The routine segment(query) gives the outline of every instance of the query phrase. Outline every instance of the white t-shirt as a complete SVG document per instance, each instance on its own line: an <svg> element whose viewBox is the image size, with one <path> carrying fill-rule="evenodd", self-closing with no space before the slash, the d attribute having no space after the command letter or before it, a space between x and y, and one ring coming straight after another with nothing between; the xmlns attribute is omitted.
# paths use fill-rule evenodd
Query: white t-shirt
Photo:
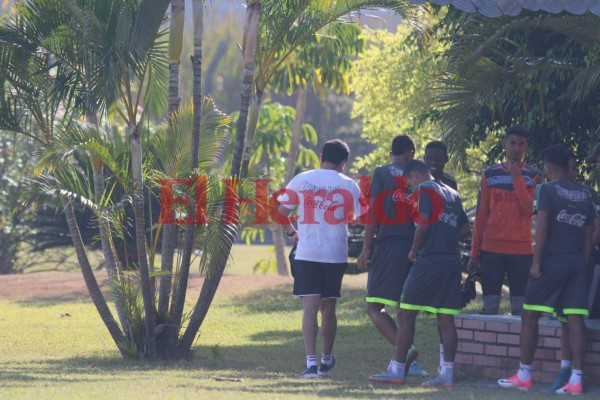
<svg viewBox="0 0 600 400"><path fill-rule="evenodd" d="M346 263L348 258L347 227L348 221L361 215L367 211L366 200L362 196L358 185L350 178L334 170L326 169L315 169L298 174L289 183L286 188L286 192L279 195L278 200L280 204L289 209L297 208L298 219L297 223L299 240L296 251L295 258L299 260L312 261L328 263Z"/></svg>

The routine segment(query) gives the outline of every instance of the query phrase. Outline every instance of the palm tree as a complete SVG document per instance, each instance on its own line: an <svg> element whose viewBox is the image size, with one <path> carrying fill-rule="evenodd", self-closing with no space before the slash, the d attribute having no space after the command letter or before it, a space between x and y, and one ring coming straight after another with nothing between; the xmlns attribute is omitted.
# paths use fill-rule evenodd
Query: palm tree
<svg viewBox="0 0 600 400"><path fill-rule="evenodd" d="M248 0L242 47L243 63L243 79L240 111L236 125L237 133L230 174L234 177L246 177L255 135L259 112L265 90L275 72L281 68L287 58L295 53L297 49L312 38L319 31L330 24L340 22L340 18L362 9L379 7L392 9L404 16L406 22L414 25L419 30L419 23L426 14L425 9L411 4L404 0L346 0L342 1L330 0ZM231 247L224 248L222 256L211 259L210 274L205 278L201 291L180 346L181 354L187 354L193 341L192 332L197 332L204 320L220 282ZM238 227L230 226L231 234L237 236ZM253 72L256 64L257 70Z"/></svg>

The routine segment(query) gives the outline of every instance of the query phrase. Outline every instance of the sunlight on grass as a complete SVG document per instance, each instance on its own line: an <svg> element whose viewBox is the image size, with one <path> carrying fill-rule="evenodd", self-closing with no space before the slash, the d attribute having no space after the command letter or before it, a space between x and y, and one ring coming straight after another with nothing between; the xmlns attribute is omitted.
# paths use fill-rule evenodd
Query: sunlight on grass
<svg viewBox="0 0 600 400"><path fill-rule="evenodd" d="M345 277L345 287L339 309L339 326L335 352L339 362L333 378L328 380L308 381L295 377L304 365L304 353L300 330L301 313L300 301L290 295L291 283L271 287L261 283L261 276L249 277L247 281L254 289L245 294L219 293L196 342L194 357L190 360L160 365L121 359L91 302L63 301L28 301L11 303L0 300L0 324L3 328L0 343L3 353L0 359L0 397L10 399L146 398L193 399L336 398L388 398L400 396L409 399L502 399L522 398L522 394L472 386L462 380L453 391L425 389L418 386L422 379L410 378L406 387L372 386L366 376L386 369L392 349L373 328L364 311L364 288L366 275ZM419 363L433 373L437 366L437 334L434 320L418 318L416 345L420 350ZM527 398L546 398L540 394L529 394Z"/></svg>

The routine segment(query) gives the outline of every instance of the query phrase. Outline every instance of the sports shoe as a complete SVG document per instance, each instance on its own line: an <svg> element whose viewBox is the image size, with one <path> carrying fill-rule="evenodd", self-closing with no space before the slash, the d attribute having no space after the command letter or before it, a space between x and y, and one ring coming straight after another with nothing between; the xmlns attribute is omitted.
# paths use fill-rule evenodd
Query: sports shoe
<svg viewBox="0 0 600 400"><path fill-rule="evenodd" d="M369 380L375 383L383 383L396 384L400 385L405 383L405 374L396 374L392 372L390 367L385 373L379 374L369 376Z"/></svg>
<svg viewBox="0 0 600 400"><path fill-rule="evenodd" d="M318 369L316 365L305 368L299 375L300 378L318 378L319 376Z"/></svg>
<svg viewBox="0 0 600 400"><path fill-rule="evenodd" d="M501 379L497 381L499 385L504 388L514 388L523 391L528 391L532 388L533 384L532 385L532 380L524 381L519 379L517 374L511 377L506 379Z"/></svg>
<svg viewBox="0 0 600 400"><path fill-rule="evenodd" d="M555 391L558 394L582 395L583 391L583 387L582 383L581 383L574 385L568 383L561 388Z"/></svg>
<svg viewBox="0 0 600 400"><path fill-rule="evenodd" d="M415 362L413 362L410 366L408 370L408 376L421 377L425 377L429 376L428 372L421 367L420 365Z"/></svg>
<svg viewBox="0 0 600 400"><path fill-rule="evenodd" d="M422 386L428 387L439 386L446 388L452 388L453 386L453 377L444 375L439 375L435 377L434 378L422 383Z"/></svg>
<svg viewBox="0 0 600 400"><path fill-rule="evenodd" d="M405 363L405 375L410 375L410 370L412 366L412 365L417 358L419 353L417 349L413 346L411 346L408 351L406 356Z"/></svg>
<svg viewBox="0 0 600 400"><path fill-rule="evenodd" d="M554 393L558 390L562 388L568 383L571 373L572 369L568 367L564 367L566 368L561 368L556 379L552 385L548 388L548 392L550 392Z"/></svg>
<svg viewBox="0 0 600 400"><path fill-rule="evenodd" d="M322 362L318 369L318 376L323 377L328 377L330 373L330 371L334 369L336 365L336 360L334 356L332 356L332 359L330 364L323 364Z"/></svg>

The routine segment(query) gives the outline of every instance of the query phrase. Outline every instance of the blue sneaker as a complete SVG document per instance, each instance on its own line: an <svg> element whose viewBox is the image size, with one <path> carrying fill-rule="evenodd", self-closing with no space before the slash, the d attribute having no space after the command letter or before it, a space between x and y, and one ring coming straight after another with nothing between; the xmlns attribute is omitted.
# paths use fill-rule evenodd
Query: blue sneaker
<svg viewBox="0 0 600 400"><path fill-rule="evenodd" d="M413 367L414 363L417 358L419 353L417 349L413 346L411 346L408 351L407 354L405 361L405 375L410 375L410 371Z"/></svg>
<svg viewBox="0 0 600 400"><path fill-rule="evenodd" d="M452 388L453 386L453 377L445 375L438 375L432 379L422 383L422 386L427 387L437 387Z"/></svg>
<svg viewBox="0 0 600 400"><path fill-rule="evenodd" d="M322 362L318 369L318 376L322 377L326 377L330 376L330 371L334 369L336 365L336 360L334 356L332 356L332 359L330 364L323 364Z"/></svg>
<svg viewBox="0 0 600 400"><path fill-rule="evenodd" d="M568 382L571 374L572 369L569 367L565 367L567 368L561 368L556 379L553 384L549 387L547 391L553 393L565 386Z"/></svg>
<svg viewBox="0 0 600 400"><path fill-rule="evenodd" d="M385 373L379 374L369 376L369 380L375 383L381 383L396 384L401 385L405 383L405 373L397 374L392 372L390 367Z"/></svg>
<svg viewBox="0 0 600 400"><path fill-rule="evenodd" d="M317 378L319 377L317 365L312 365L314 366L306 367L299 375L300 378Z"/></svg>
<svg viewBox="0 0 600 400"><path fill-rule="evenodd" d="M410 365L410 366L408 370L408 376L421 377L426 377L430 375L421 367L421 366L414 362Z"/></svg>

